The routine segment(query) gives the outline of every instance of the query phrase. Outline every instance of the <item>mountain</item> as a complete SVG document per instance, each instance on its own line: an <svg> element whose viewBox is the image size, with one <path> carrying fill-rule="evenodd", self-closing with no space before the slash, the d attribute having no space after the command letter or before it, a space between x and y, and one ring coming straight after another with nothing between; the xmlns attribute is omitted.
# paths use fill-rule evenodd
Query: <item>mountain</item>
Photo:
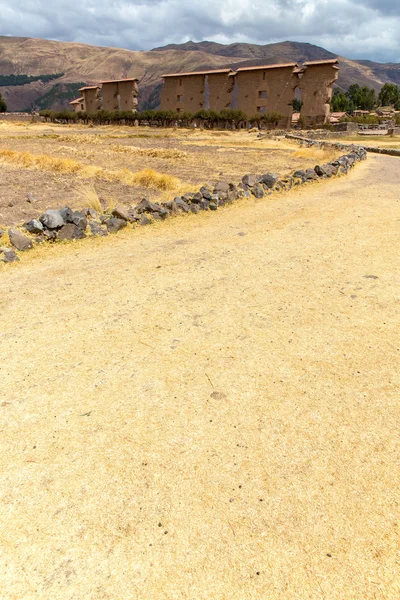
<svg viewBox="0 0 400 600"><path fill-rule="evenodd" d="M322 48L311 44L287 41L280 43L261 45L238 43L226 45L208 41L173 44L148 51L132 51L118 48L100 47L70 42L62 42L32 38L23 38L0 36L0 90L6 101L10 110L22 110L30 108L65 108L83 84L96 83L105 79L136 77L140 78L140 97L139 108L153 108L158 105L162 83L161 74L168 72L179 72L254 65L296 61L300 63L308 61L329 59L337 56ZM340 68L338 85L345 90L353 83L374 87L377 91L385 82L400 83L400 64L383 64L365 60L355 61L339 56ZM13 75L46 76L44 80L40 79L24 85L9 85L9 79L1 80L2 75Z"/></svg>

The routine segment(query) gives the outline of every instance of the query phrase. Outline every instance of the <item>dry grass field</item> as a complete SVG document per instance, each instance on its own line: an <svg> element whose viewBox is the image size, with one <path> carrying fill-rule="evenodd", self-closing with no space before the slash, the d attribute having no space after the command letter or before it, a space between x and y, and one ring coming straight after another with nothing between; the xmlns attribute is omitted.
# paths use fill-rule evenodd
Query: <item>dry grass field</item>
<svg viewBox="0 0 400 600"><path fill-rule="evenodd" d="M400 596L399 555L399 273L399 222L398 159L372 155L347 176L260 200L243 199L217 212L181 217L112 236L35 249L0 272L1 329L0 453L0 599L13 600L397 600ZM166 140L149 144L147 138L106 139L95 145L66 140L14 139L14 149L64 157L60 145L78 148L74 159L85 165L84 152L95 152L93 163L107 169L149 166L150 157L114 156L111 145L166 148ZM250 156L264 156L248 137L235 138L242 146L221 135L211 161L203 152L204 133L195 133L170 147L188 153L191 168L183 172L178 162L165 160L163 170L183 181L202 176L200 165L209 164L209 176L231 169L232 151L243 162L248 143ZM275 168L286 167L282 153L295 164L292 148L271 150ZM29 176L55 176L32 168Z"/></svg>
<svg viewBox="0 0 400 600"><path fill-rule="evenodd" d="M0 226L20 222L39 215L41 211L66 205L82 209L82 187L95 188L104 208L113 204L138 202L144 195L152 199L171 199L178 193L192 190L209 181L214 182L219 180L239 182L244 173L273 171L283 174L302 166L315 166L316 162L329 160L330 154L310 152L297 155L299 147L282 139L257 140L257 133L244 131L235 132L141 128L88 127L22 123L17 125L0 124ZM29 192L39 200L33 204L26 202Z"/></svg>

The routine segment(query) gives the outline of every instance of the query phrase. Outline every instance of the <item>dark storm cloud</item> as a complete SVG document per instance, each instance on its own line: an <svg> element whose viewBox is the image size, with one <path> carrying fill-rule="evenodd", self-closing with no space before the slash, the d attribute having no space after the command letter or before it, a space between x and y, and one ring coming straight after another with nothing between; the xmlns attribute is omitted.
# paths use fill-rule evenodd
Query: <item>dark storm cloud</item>
<svg viewBox="0 0 400 600"><path fill-rule="evenodd" d="M213 0L204 0L195 3L191 0L84 0L77 2L71 0L17 0L11 1L0 0L0 34L17 36L38 37L121 47L137 50L192 40L197 41L209 39L223 43L242 41L262 44L286 40L309 42L349 57L393 61L400 61L400 7L397 0L289 0L226 0L220 3Z"/></svg>

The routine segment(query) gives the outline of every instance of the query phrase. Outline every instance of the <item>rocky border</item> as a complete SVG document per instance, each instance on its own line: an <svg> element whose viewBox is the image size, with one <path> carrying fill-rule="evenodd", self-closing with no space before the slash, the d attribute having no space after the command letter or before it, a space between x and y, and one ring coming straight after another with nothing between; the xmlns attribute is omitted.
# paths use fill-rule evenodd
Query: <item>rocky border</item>
<svg viewBox="0 0 400 600"><path fill-rule="evenodd" d="M100 214L90 207L80 211L74 211L67 207L47 210L39 218L30 220L20 227L12 227L7 231L11 247L0 247L1 261L6 262L14 262L20 260L15 250L22 252L29 250L39 243L82 239L88 237L106 236L127 227L145 226L157 221L162 221L171 216L210 210L214 211L241 198L253 196L257 199L301 185L345 174L359 161L367 158L365 147L317 141L293 135L287 134L286 137L300 141L302 145L324 147L328 146L348 151L331 162L303 170L298 170L283 177L275 173L253 174L245 174L239 184L218 181L215 185L204 185L198 191L184 194L168 202L154 203L144 197L139 204L129 206L119 205L109 213ZM5 232L0 230L0 241Z"/></svg>

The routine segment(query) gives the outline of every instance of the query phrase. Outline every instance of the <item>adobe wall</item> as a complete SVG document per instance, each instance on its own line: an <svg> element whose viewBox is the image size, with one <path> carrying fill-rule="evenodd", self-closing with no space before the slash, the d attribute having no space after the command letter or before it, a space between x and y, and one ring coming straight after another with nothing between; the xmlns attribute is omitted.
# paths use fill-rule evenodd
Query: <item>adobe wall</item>
<svg viewBox="0 0 400 600"><path fill-rule="evenodd" d="M102 84L102 106L103 110L109 111L113 111L120 110L119 101L118 82L108 82Z"/></svg>
<svg viewBox="0 0 400 600"><path fill-rule="evenodd" d="M249 116L259 113L258 108L264 108L266 113L277 112L282 114L284 118L283 126L290 127L293 110L294 91L298 84L297 76L293 72L293 67L284 67L282 68L237 72L238 90L237 106ZM266 98L260 97L263 92L266 93Z"/></svg>
<svg viewBox="0 0 400 600"><path fill-rule="evenodd" d="M122 81L118 83L118 88L120 99L120 111L136 111L138 102L137 98L138 94L138 85L136 81Z"/></svg>
<svg viewBox="0 0 400 600"><path fill-rule="evenodd" d="M204 107L205 76L203 75L195 75L176 77L166 77L164 81L164 86L161 98L161 110L187 111L195 113ZM182 100L178 100L181 96Z"/></svg>
<svg viewBox="0 0 400 600"><path fill-rule="evenodd" d="M164 83L161 94L161 110L176 110L178 91L177 93L178 83L178 78L172 77L168 77L164 79Z"/></svg>
<svg viewBox="0 0 400 600"><path fill-rule="evenodd" d="M300 113L305 126L309 126L317 124L324 124L329 123L330 109L330 102L332 95L332 86L338 78L338 69L331 65L311 65L306 67L304 73L301 75L298 87L302 93L302 100L303 104Z"/></svg>
<svg viewBox="0 0 400 600"><path fill-rule="evenodd" d="M257 106L266 106L266 100L263 100L261 104L257 105L256 100L258 96L258 92L260 89L260 80L262 80L262 70L258 71L245 71L237 73L236 78L238 86L237 89L237 107L246 113L249 117L253 115L257 112Z"/></svg>
<svg viewBox="0 0 400 600"><path fill-rule="evenodd" d="M207 103L209 108L218 112L226 108L230 108L232 104L232 93L234 88L235 80L234 76L230 76L226 73L220 73L218 74L210 74L206 76L208 91L208 101Z"/></svg>
<svg viewBox="0 0 400 600"><path fill-rule="evenodd" d="M84 109L87 114L92 114L96 112L101 108L100 93L100 88L92 89L83 90L84 104Z"/></svg>
<svg viewBox="0 0 400 600"><path fill-rule="evenodd" d="M181 108L184 111L195 113L203 108L204 108L204 99L205 79L205 75L193 75L181 78L182 80L182 86L177 86L178 94L183 95L183 103L177 104L177 107Z"/></svg>

